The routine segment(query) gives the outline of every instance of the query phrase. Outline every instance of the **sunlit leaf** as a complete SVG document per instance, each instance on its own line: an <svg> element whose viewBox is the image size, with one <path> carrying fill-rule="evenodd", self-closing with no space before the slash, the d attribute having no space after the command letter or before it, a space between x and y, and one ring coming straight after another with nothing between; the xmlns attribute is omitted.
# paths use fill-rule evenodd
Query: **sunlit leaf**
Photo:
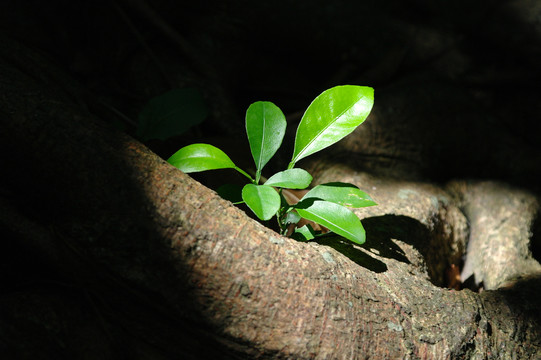
<svg viewBox="0 0 541 360"><path fill-rule="evenodd" d="M295 142L293 157L289 167L292 168L297 161L325 148L335 143L350 133L366 119L372 108L374 100L374 88L361 86L346 85L334 87L325 91L314 100L307 109L302 118L297 131Z"/></svg>
<svg viewBox="0 0 541 360"><path fill-rule="evenodd" d="M218 169L231 168L236 169L236 165L232 161L223 151L209 144L193 144L184 147L179 150L167 160L169 163L186 173L187 173Z"/></svg>
<svg viewBox="0 0 541 360"><path fill-rule="evenodd" d="M268 220L274 216L278 211L280 207L280 197L277 191L272 186L248 184L244 186L242 193L242 198L251 210L262 220Z"/></svg>
<svg viewBox="0 0 541 360"><path fill-rule="evenodd" d="M359 188L352 184L339 182L334 182L330 183L322 184L316 186L304 195L303 199L314 198L336 203L344 206L356 208L372 206L377 205L369 195L359 189Z"/></svg>
<svg viewBox="0 0 541 360"><path fill-rule="evenodd" d="M159 139L163 140L183 133L191 127L200 123L208 116L208 109L201 94L195 88L183 88L181 89L175 89L153 98L148 102L139 115L138 120L137 137L143 141L154 139Z"/></svg>
<svg viewBox="0 0 541 360"><path fill-rule="evenodd" d="M285 134L286 124L285 116L279 108L271 102L259 101L250 105L246 114L246 130L253 158L256 165L257 176L255 181L258 181L262 169L277 151L281 144Z"/></svg>
<svg viewBox="0 0 541 360"><path fill-rule="evenodd" d="M346 208L335 203L326 201L309 198L298 203L295 208L301 217L326 227L330 230L358 244L365 243L365 231L358 217L352 212Z"/></svg>
<svg viewBox="0 0 541 360"><path fill-rule="evenodd" d="M308 224L305 225L299 228L295 228L295 229L291 237L299 241L307 241L311 240L315 238L315 232L313 228Z"/></svg>
<svg viewBox="0 0 541 360"><path fill-rule="evenodd" d="M304 189L309 186L312 180L312 176L306 171L298 168L294 168L279 172L270 177L265 183L266 185L285 188L292 189Z"/></svg>

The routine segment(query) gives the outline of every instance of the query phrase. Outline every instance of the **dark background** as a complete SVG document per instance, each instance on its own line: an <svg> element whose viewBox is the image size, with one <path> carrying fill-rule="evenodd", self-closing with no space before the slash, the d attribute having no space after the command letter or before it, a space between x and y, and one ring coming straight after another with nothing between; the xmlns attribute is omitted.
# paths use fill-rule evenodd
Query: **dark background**
<svg viewBox="0 0 541 360"><path fill-rule="evenodd" d="M243 125L245 110L251 102L259 100L274 101L288 117L289 147L278 161L287 162L296 123L313 98L329 87L341 84L368 85L376 89L376 106L367 123L362 144L345 143L336 155L336 159L346 158L358 167L395 176L443 182L456 177L500 179L539 191L539 137L541 58L541 5L534 1L363 1L69 1L16 1L4 6L0 16L2 31L45 55L84 86L83 102L98 116L132 133L138 114L149 99L173 88L194 86L203 93L212 115L188 136L165 142L148 142L149 146L164 157L197 138L230 137L235 142L228 145L250 161Z"/></svg>

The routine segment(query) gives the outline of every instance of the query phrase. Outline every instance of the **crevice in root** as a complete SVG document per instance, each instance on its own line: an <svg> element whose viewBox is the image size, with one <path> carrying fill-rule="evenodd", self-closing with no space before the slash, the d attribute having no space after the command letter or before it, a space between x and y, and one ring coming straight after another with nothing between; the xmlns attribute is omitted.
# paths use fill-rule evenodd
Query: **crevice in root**
<svg viewBox="0 0 541 360"><path fill-rule="evenodd" d="M541 263L541 214L538 213L532 227L532 236L530 242L530 249L533 258L537 261Z"/></svg>

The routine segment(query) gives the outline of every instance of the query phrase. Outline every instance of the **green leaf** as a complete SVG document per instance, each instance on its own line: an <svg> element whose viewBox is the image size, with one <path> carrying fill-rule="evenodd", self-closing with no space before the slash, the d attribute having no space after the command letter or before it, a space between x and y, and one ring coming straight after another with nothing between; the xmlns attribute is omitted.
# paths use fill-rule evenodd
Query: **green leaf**
<svg viewBox="0 0 541 360"><path fill-rule="evenodd" d="M307 224L303 226L294 230L294 233L290 236L294 239L300 241L307 241L311 240L315 238L315 232L313 228L308 224Z"/></svg>
<svg viewBox="0 0 541 360"><path fill-rule="evenodd" d="M318 185L305 194L303 199L314 198L336 203L348 207L359 208L377 205L369 195L359 189L359 188L352 184L339 182L332 182L330 183L322 184Z"/></svg>
<svg viewBox="0 0 541 360"><path fill-rule="evenodd" d="M244 186L242 193L242 198L251 210L262 220L268 220L274 216L278 211L280 207L280 197L277 191L272 186L248 184Z"/></svg>
<svg viewBox="0 0 541 360"><path fill-rule="evenodd" d="M238 169L232 161L223 151L209 144L193 144L184 147L179 150L167 160L169 163L186 173L196 172L209 170L229 168Z"/></svg>
<svg viewBox="0 0 541 360"><path fill-rule="evenodd" d="M259 101L250 105L246 113L246 130L253 158L256 165L257 174L256 177L256 182L259 181L259 175L263 168L276 152L280 146L285 135L286 123L285 116L279 108L271 102Z"/></svg>
<svg viewBox="0 0 541 360"><path fill-rule="evenodd" d="M309 198L298 203L295 208L301 217L326 227L330 230L358 244L363 244L365 241L365 231L358 217L352 212L346 208L335 203L326 201Z"/></svg>
<svg viewBox="0 0 541 360"><path fill-rule="evenodd" d="M279 172L270 177L265 183L265 185L285 188L292 189L304 189L309 186L312 180L312 176L306 171L298 168L294 168Z"/></svg>
<svg viewBox="0 0 541 360"><path fill-rule="evenodd" d="M299 214L295 211L289 211L286 215L283 220L283 224L287 226L287 225L292 224L297 224L300 220L301 218Z"/></svg>
<svg viewBox="0 0 541 360"><path fill-rule="evenodd" d="M323 92L311 103L304 114L298 127L295 142L293 157L288 168L292 168L296 162L337 142L350 133L366 119L372 108L374 100L374 90L370 87L346 85L334 87Z"/></svg>
<svg viewBox="0 0 541 360"><path fill-rule="evenodd" d="M208 109L200 93L195 88L182 88L180 89L175 89L153 98L148 102L139 115L138 120L137 137L143 141L154 139L159 139L163 140L183 133L191 127L200 123L208 116Z"/></svg>

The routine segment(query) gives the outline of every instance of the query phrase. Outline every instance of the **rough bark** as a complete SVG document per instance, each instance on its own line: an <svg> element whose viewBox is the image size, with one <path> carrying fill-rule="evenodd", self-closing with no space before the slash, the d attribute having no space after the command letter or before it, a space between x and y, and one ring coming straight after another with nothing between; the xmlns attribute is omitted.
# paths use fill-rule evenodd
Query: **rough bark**
<svg viewBox="0 0 541 360"><path fill-rule="evenodd" d="M470 279L478 285L482 282L485 289L495 289L518 279L541 273L541 265L532 256L530 244L539 210L539 205L535 196L528 192L521 189L515 189L504 184L484 181L480 182L455 181L449 184L448 188L450 192L459 194L459 202L470 222L470 232L467 251L468 254L461 275L464 280Z"/></svg>
<svg viewBox="0 0 541 360"><path fill-rule="evenodd" d="M105 126L78 105L69 92L56 87L30 68L12 66L4 53L0 68L1 89L0 110L3 179L1 212L2 230L11 246L25 249L35 265L37 287L20 288L2 297L2 353L33 356L36 349L46 349L59 358L118 358L119 354L131 358L292 358L301 359L424 358L535 359L541 354L540 313L537 303L541 280L535 276L509 288L479 293L438 288L441 253L457 259L466 227L457 207L445 204L442 191L431 185L413 185L416 189L396 193L407 207L416 196L426 203L400 214L383 211L364 219L370 241L361 248L336 238L317 243L301 243L279 235L246 216L243 212L168 164L138 142ZM36 336L28 340L22 336L30 329ZM61 278L60 284L48 280Z"/></svg>

